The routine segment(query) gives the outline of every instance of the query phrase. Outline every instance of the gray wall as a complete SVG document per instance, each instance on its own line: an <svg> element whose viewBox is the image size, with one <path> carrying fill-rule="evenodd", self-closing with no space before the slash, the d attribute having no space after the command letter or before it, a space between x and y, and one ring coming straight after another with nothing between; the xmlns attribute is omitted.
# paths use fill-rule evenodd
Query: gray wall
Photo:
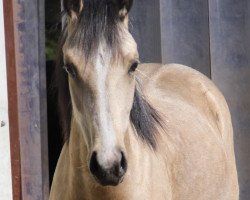
<svg viewBox="0 0 250 200"><path fill-rule="evenodd" d="M210 29L211 47L212 79L223 92L228 102L232 115L233 125L235 133L235 148L239 179L240 182L241 200L250 200L250 77L250 4L249 0L239 0L241 1L226 0L222 1L210 0Z"/></svg>
<svg viewBox="0 0 250 200"><path fill-rule="evenodd" d="M161 62L161 44L160 21L160 13L159 11L160 7L159 1L145 0L140 0L135 2L132 9L132 13L130 16L130 30L131 30L140 50L140 57L141 61L148 62Z"/></svg>
<svg viewBox="0 0 250 200"><path fill-rule="evenodd" d="M44 200L48 199L49 190L48 177L48 155L47 132L47 117L46 90L45 57L45 53L44 0L24 0L26 1L13 0L14 18L15 48L17 85L18 107L18 130L20 142L21 170L21 178L22 200L35 199ZM14 186L15 191L18 186L20 185ZM10 102L13 104L16 102Z"/></svg>
<svg viewBox="0 0 250 200"><path fill-rule="evenodd" d="M250 1L246 0L226 0L222 1L212 0L194 0L190 1L184 0L136 0L131 13L131 31L137 41L141 60L143 62L178 63L185 64L198 70L210 77L220 89L225 96L229 105L231 111L235 135L235 148L240 187L240 200L250 200L250 93L250 8Z"/></svg>

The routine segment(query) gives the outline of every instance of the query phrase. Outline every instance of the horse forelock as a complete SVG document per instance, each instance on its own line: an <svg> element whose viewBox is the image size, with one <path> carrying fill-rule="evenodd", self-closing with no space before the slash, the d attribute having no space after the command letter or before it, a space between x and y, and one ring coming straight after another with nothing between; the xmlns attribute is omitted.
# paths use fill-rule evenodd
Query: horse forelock
<svg viewBox="0 0 250 200"><path fill-rule="evenodd" d="M84 53L86 59L90 57L98 48L101 41L105 39L105 43L114 51L119 44L120 37L118 25L120 21L119 14L119 6L115 2L117 1L105 0L92 0L90 1L84 1L84 8L78 16L76 23L73 27L72 33L69 38L70 43L71 47L76 48L80 50Z"/></svg>

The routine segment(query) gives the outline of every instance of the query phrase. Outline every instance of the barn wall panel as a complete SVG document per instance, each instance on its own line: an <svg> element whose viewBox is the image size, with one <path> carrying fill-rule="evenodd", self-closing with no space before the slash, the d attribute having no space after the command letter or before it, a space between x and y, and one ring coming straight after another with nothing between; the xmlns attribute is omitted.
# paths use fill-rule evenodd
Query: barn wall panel
<svg viewBox="0 0 250 200"><path fill-rule="evenodd" d="M47 134L46 91L45 66L44 47L45 43L44 36L45 32L44 27L44 0L27 0L25 1L13 0L15 29L16 65L18 105L18 115L20 144L21 166L21 174L22 182L21 186L22 190L22 198L26 200L33 199L48 199L49 184L48 183L48 167Z"/></svg>
<svg viewBox="0 0 250 200"><path fill-rule="evenodd" d="M191 1L183 0L160 0L161 26L161 39L162 59L162 63L177 63L186 65L194 68L210 77L210 52L209 29L208 2L203 0L195 0Z"/></svg>
<svg viewBox="0 0 250 200"><path fill-rule="evenodd" d="M160 4L159 0L145 0L141 1L135 1L130 14L130 30L137 43L140 56L140 62L155 62L160 63L162 59L161 56L161 44L160 21Z"/></svg>
<svg viewBox="0 0 250 200"><path fill-rule="evenodd" d="M191 1L181 0L160 0L154 1L147 0L143 1L135 1L134 6L130 15L130 29L138 45L140 56L142 62L156 62L165 64L168 63L178 63L190 66L196 69L210 77L211 73L210 68L210 49L209 26L208 5L208 1L198 0Z"/></svg>
<svg viewBox="0 0 250 200"><path fill-rule="evenodd" d="M236 158L240 185L240 199L245 200L250 199L250 156L249 158L250 146L250 77L250 2L247 0L236 1L232 0L219 1L215 0L209 0L210 10L211 52L212 79L221 90L225 96L231 111L234 130Z"/></svg>

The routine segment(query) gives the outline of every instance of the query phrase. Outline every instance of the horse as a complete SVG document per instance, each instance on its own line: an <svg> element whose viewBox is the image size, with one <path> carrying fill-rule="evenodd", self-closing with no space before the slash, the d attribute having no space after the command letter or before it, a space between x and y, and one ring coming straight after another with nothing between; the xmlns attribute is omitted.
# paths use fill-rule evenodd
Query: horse
<svg viewBox="0 0 250 200"><path fill-rule="evenodd" d="M60 44L59 60L56 72L56 77L59 109L61 118L62 129L65 141L54 175L50 196L50 200L237 200L239 196L238 182L233 141L233 131L229 109L224 97L211 80L194 69L178 64L140 64L136 43L129 31L128 24L128 15L132 6L133 0L63 0L66 19Z"/></svg>

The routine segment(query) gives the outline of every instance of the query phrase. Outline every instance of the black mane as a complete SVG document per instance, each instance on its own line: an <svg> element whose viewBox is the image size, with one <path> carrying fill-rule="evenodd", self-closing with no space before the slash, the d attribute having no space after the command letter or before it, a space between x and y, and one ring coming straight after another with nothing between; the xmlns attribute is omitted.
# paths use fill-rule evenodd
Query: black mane
<svg viewBox="0 0 250 200"><path fill-rule="evenodd" d="M135 90L134 99L133 105L130 114L130 118L133 125L136 130L138 136L150 146L155 149L156 145L156 139L155 137L159 130L156 127L164 129L164 125L160 115L156 109L152 107L150 103L143 96L139 91L137 87L139 86L137 86Z"/></svg>
<svg viewBox="0 0 250 200"><path fill-rule="evenodd" d="M112 50L119 45L119 40L118 29L117 24L119 19L118 15L119 7L110 0L85 0L84 7L84 11L79 16L79 21L73 34L70 39L72 45L76 45L84 50L86 56L91 55L98 45L102 36L105 40ZM142 95L137 84L137 87L135 91L134 100L130 116L130 120L134 126L136 134L147 144L152 148L156 147L155 135L159 132L157 127L162 127L162 121L158 113ZM72 107L67 74L63 68L63 56L62 47L64 44L67 37L67 24L64 28L59 46L59 49L57 65L55 73L55 79L57 91L59 112L60 116L62 131L65 143L69 140L71 125Z"/></svg>

